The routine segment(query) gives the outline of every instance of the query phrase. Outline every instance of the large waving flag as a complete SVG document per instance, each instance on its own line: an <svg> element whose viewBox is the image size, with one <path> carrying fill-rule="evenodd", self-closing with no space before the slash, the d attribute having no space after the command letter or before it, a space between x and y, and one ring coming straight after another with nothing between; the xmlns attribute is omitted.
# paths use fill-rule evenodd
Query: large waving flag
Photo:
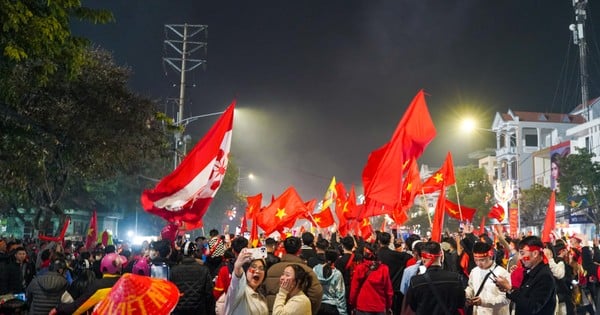
<svg viewBox="0 0 600 315"><path fill-rule="evenodd" d="M444 163L441 168L428 179L424 182L422 186L422 190L425 194L434 192L439 190L443 190L443 188L453 185L456 181L455 176L452 155L448 151L446 159Z"/></svg>
<svg viewBox="0 0 600 315"><path fill-rule="evenodd" d="M365 189L366 207L367 212L363 217L381 214L392 214L393 210L399 207L402 189L402 181L405 163L412 158L416 159L421 156L428 144L432 141L436 134L436 130L429 113L425 99L425 94L422 89L414 98L398 125L390 141L370 154L362 175Z"/></svg>
<svg viewBox="0 0 600 315"><path fill-rule="evenodd" d="M263 209L256 217L258 226L262 228L267 235L275 231L280 230L287 226L293 225L297 218L307 212L306 206L296 191L293 187L290 187L285 191L268 206Z"/></svg>
<svg viewBox="0 0 600 315"><path fill-rule="evenodd" d="M547 210L546 214L546 218L544 224L541 236L542 242L551 242L550 235L556 227L556 222L555 203L556 205L555 196L555 192L556 191L552 190Z"/></svg>
<svg viewBox="0 0 600 315"><path fill-rule="evenodd" d="M477 209L468 207L461 205L459 205L451 201L446 199L445 202L445 206L446 212L449 216L462 221L472 221L475 213Z"/></svg>
<svg viewBox="0 0 600 315"><path fill-rule="evenodd" d="M169 222L179 224L184 221L191 228L201 224L201 220L222 183L227 167L232 135L234 109L235 105L235 100L219 119L172 173L163 178L154 189L143 191L141 198L141 203L145 211L161 217Z"/></svg>

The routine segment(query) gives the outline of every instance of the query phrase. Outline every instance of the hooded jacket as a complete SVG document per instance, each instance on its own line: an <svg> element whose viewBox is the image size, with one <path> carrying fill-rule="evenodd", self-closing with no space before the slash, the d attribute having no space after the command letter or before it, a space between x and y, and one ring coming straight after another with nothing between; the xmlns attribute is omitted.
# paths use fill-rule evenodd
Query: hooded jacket
<svg viewBox="0 0 600 315"><path fill-rule="evenodd" d="M54 308L60 301L62 295L66 290L68 286L67 279L62 275L54 271L50 271L43 275L34 278L27 288L26 292L27 296L27 300L30 304L30 309L29 314L48 314L50 310Z"/></svg>
<svg viewBox="0 0 600 315"><path fill-rule="evenodd" d="M318 264L313 269L323 289L323 295L321 304L323 303L335 306L337 308L340 315L346 315L347 313L344 281L342 273L336 269L332 269L332 273L327 278L323 274L323 264Z"/></svg>

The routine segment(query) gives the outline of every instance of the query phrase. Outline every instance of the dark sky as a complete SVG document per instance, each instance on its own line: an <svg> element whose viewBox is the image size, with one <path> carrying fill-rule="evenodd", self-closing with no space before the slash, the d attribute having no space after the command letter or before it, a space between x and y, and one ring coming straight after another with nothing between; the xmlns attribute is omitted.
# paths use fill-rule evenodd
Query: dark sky
<svg viewBox="0 0 600 315"><path fill-rule="evenodd" d="M456 166L476 162L467 158L469 152L496 145L494 135L486 133L468 136L458 132L456 126L467 113L480 119L482 128L490 128L494 113L512 110L555 112L567 112L579 104L577 76L577 47L573 45L568 27L574 20L571 0L509 0L497 1L401 0L379 1L370 0L252 1L245 0L217 1L84 0L84 5L108 9L114 12L116 22L108 25L75 25L74 32L113 52L118 63L132 68L131 86L140 93L161 100L178 96L179 74L163 64L162 58L175 55L165 52L165 24L207 24L209 29L206 71L199 69L189 73L185 117L223 110L237 96L240 113L236 118L232 151L244 174L254 172L256 181L241 181L241 189L251 194L263 191L267 199L272 194L278 195L293 184L304 199L321 198L332 176L347 184L360 184L361 173L369 153L388 141L407 106L419 89L426 89L429 108L439 133L419 162L439 168L448 150L452 152ZM588 7L588 35L590 54L598 56L595 7L593 1ZM590 97L598 96L599 58L590 56ZM191 123L188 130L196 141L216 119L209 118Z"/></svg>

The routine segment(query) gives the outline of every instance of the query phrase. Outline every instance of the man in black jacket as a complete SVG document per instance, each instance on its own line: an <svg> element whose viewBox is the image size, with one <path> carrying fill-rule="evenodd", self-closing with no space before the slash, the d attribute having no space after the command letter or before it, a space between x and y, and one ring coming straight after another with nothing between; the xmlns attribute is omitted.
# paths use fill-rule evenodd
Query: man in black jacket
<svg viewBox="0 0 600 315"><path fill-rule="evenodd" d="M181 296L175 309L172 314L176 315L193 314L206 315L211 314L210 310L214 310L214 300L212 295L213 285L209 268L200 264L197 259L199 255L195 242L187 241L181 248L181 252L183 257L181 263L172 268L170 281L174 283L179 289Z"/></svg>
<svg viewBox="0 0 600 315"><path fill-rule="evenodd" d="M53 307L59 303L62 295L67 290L68 283L64 275L67 269L66 261L62 260L54 260L49 266L48 271L44 275L38 276L32 280L26 290L27 300L29 304L29 314L48 314Z"/></svg>
<svg viewBox="0 0 600 315"><path fill-rule="evenodd" d="M554 279L543 251L544 245L540 238L536 236L528 236L519 242L519 255L523 266L525 270L523 280L519 288L512 288L509 280L502 277L496 278L496 284L501 291L506 292L508 298L515 303L515 315L536 315L553 314L556 306L556 288Z"/></svg>
<svg viewBox="0 0 600 315"><path fill-rule="evenodd" d="M403 271L408 261L413 256L405 252L398 252L389 248L391 241L391 234L387 232L381 232L378 239L380 247L377 253L377 257L380 261L388 266L389 276L392 281L392 286L394 290L393 304L392 309L395 314L399 314L403 296L400 291L400 285Z"/></svg>
<svg viewBox="0 0 600 315"><path fill-rule="evenodd" d="M448 271L442 269L441 264L443 255L440 244L436 242L430 241L423 245L421 256L423 265L426 269L425 273L420 272L412 278L405 298L405 302L417 315L424 314L458 314L458 309L465 305L465 292L460 281L457 273Z"/></svg>

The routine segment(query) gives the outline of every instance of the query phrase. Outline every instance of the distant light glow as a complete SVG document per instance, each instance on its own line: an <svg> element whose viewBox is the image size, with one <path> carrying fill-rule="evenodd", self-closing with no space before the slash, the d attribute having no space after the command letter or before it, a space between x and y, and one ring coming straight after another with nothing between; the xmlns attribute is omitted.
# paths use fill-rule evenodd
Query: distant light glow
<svg viewBox="0 0 600 315"><path fill-rule="evenodd" d="M461 129L466 132L473 132L476 128L477 130L477 124L475 120L471 118L464 118L461 123Z"/></svg>

